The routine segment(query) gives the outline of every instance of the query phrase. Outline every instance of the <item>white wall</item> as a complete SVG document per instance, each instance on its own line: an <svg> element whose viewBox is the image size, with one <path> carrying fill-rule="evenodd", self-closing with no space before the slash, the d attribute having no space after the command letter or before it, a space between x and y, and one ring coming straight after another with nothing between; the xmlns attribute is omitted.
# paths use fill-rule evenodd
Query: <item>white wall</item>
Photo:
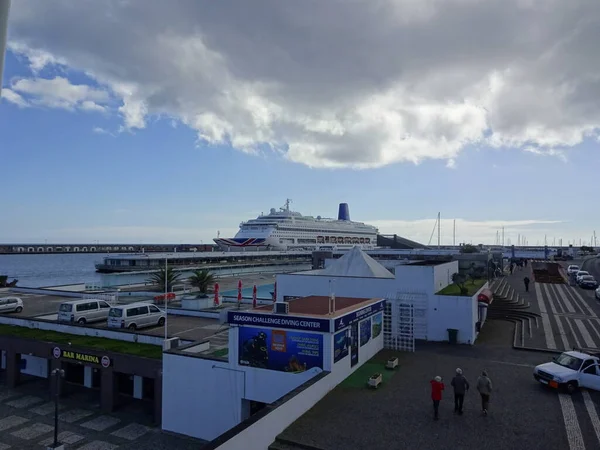
<svg viewBox="0 0 600 450"><path fill-rule="evenodd" d="M233 369L241 371L245 373L246 386L245 399L267 403L271 403L275 401L323 371L322 369L315 368L299 374L287 373L273 370L248 367L239 365L239 346L238 341L239 331L239 327L231 327L229 330L229 361ZM328 345L330 334L314 333L323 335L323 355L324 361L331 359L331 341Z"/></svg>
<svg viewBox="0 0 600 450"><path fill-rule="evenodd" d="M219 446L217 450L247 450L250 441L253 449L267 449L279 434L311 408L342 381L383 348L383 332L376 338L371 340L362 347L359 347L359 363L350 369L350 354L335 364L330 374L325 377L290 399L275 410L233 437L228 441ZM329 335L332 344L333 335Z"/></svg>
<svg viewBox="0 0 600 450"><path fill-rule="evenodd" d="M448 335L447 329L451 328L458 329L458 343L465 344L473 344L477 339L476 324L478 320L478 308L477 295L485 288L489 285L486 283L473 297L440 295L434 295L429 299L428 318L428 340L435 341L448 341Z"/></svg>
<svg viewBox="0 0 600 450"><path fill-rule="evenodd" d="M21 373L35 376L43 378L48 378L48 368L49 360L45 358L38 357L31 355L26 355L22 354L20 358L27 361L25 369L21 369Z"/></svg>
<svg viewBox="0 0 600 450"><path fill-rule="evenodd" d="M459 272L459 261L452 261L450 262L434 266L434 272L433 289L433 293L438 292L452 283L452 274Z"/></svg>
<svg viewBox="0 0 600 450"><path fill-rule="evenodd" d="M283 301L284 295L293 296L329 295L330 284L329 280L335 280L332 286L336 296L342 297L365 298L371 298L380 297L394 290L395 279L389 279L367 278L343 277L330 277L314 275L299 275L283 274L277 276L277 301Z"/></svg>
<svg viewBox="0 0 600 450"><path fill-rule="evenodd" d="M162 429L202 439L211 440L238 424L242 420L241 411L242 398L244 398L244 374L230 369L228 363L192 357L182 356L165 353L163 356Z"/></svg>

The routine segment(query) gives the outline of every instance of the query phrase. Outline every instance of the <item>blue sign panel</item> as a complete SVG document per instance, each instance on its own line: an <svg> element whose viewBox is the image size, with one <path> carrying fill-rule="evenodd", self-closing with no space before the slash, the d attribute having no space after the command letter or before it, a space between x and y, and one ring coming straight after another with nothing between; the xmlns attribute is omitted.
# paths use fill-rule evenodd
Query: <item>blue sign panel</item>
<svg viewBox="0 0 600 450"><path fill-rule="evenodd" d="M239 364L245 366L294 373L300 373L315 367L323 369L323 335L298 331L273 330L269 328L239 327Z"/></svg>
<svg viewBox="0 0 600 450"><path fill-rule="evenodd" d="M380 302L370 305L369 306L335 319L334 322L334 332L336 332L372 315L376 314L384 309L385 300L380 301Z"/></svg>
<svg viewBox="0 0 600 450"><path fill-rule="evenodd" d="M263 326L275 328L306 330L318 332L330 332L330 319L321 319L306 317L299 317L295 316L253 313L228 311L228 323L233 324L242 325Z"/></svg>

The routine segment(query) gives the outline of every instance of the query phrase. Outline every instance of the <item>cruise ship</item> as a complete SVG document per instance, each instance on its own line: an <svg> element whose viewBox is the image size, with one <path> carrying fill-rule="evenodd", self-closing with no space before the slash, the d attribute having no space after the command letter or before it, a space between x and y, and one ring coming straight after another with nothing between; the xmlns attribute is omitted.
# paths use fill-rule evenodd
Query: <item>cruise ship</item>
<svg viewBox="0 0 600 450"><path fill-rule="evenodd" d="M358 246L364 249L372 249L376 247L378 230L376 227L359 222L354 222L350 220L348 204L344 203L339 204L338 219L327 219L320 216L315 217L302 215L301 213L290 210L290 199L278 210L271 208L269 213L241 223L238 233L232 238L219 238L214 239L217 245L226 252L242 248L251 248L257 250L279 250L283 251L292 250L342 250Z"/></svg>

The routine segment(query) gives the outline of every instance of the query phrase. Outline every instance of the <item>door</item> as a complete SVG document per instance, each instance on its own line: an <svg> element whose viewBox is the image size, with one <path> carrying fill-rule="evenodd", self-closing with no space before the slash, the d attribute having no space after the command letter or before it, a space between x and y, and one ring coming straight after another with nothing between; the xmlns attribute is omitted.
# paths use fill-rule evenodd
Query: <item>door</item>
<svg viewBox="0 0 600 450"><path fill-rule="evenodd" d="M153 325L157 325L161 315L160 311L157 307L153 305L149 305L150 318L150 323Z"/></svg>
<svg viewBox="0 0 600 450"><path fill-rule="evenodd" d="M0 300L0 313L3 312L5 312L8 308L8 300Z"/></svg>
<svg viewBox="0 0 600 450"><path fill-rule="evenodd" d="M145 327L151 325L152 316L149 315L148 306L141 306L139 307L138 308L138 313L139 325L137 326L143 326Z"/></svg>
<svg viewBox="0 0 600 450"><path fill-rule="evenodd" d="M580 386L590 389L600 391L600 366L592 360L587 360L582 367L583 368L580 374ZM590 364L586 364L590 361L593 362Z"/></svg>
<svg viewBox="0 0 600 450"><path fill-rule="evenodd" d="M108 314L110 310L110 306L107 302L103 301L98 301L99 307L99 318L103 321L108 319Z"/></svg>

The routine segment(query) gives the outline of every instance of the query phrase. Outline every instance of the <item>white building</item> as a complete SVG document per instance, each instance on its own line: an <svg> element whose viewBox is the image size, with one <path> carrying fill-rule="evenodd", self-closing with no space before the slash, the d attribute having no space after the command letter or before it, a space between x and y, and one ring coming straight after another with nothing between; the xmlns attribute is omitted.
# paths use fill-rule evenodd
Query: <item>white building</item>
<svg viewBox="0 0 600 450"><path fill-rule="evenodd" d="M383 312L385 299L336 297L335 303L325 296L313 296L294 300L288 304L289 311L275 314L273 305L262 306L251 311L228 312L229 332L229 351L227 357L215 358L199 354L201 343L163 353L163 408L162 427L166 430L207 440L218 438L228 440L227 449L267 448L274 438L349 375L383 348ZM230 431L227 439L221 436L245 420L243 437L237 442L238 429ZM249 433L253 436L251 442L247 441ZM293 390L293 395L283 398Z"/></svg>
<svg viewBox="0 0 600 450"><path fill-rule="evenodd" d="M477 336L477 322L483 322L477 299L481 290L471 297L436 294L452 283L452 275L458 271L458 261L444 262L417 262L397 265L389 270L356 247L340 258L332 261L323 269L277 275L277 301L283 301L310 295L328 295L333 291L336 296L353 297L379 297L389 299L384 320L385 345L390 348L401 350L414 350L414 340L448 341L448 329L458 329L458 343L473 344ZM409 334L406 330L413 330Z"/></svg>

